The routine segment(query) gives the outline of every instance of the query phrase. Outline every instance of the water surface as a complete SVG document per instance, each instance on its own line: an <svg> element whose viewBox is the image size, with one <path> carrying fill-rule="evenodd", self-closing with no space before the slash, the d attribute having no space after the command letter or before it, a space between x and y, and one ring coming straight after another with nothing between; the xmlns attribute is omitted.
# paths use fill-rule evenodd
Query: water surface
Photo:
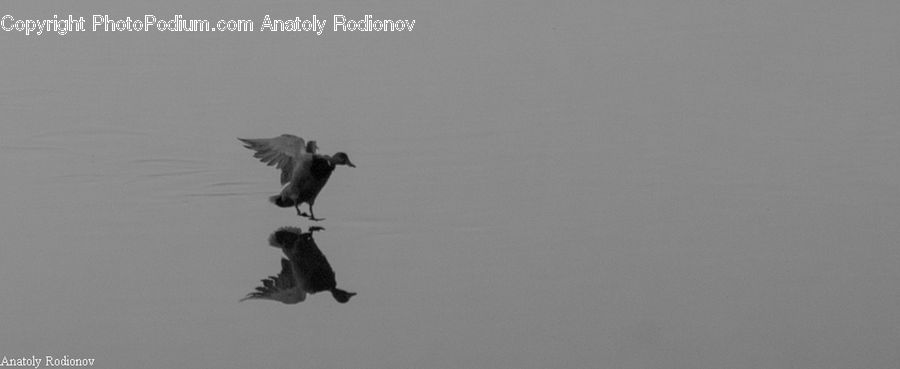
<svg viewBox="0 0 900 369"><path fill-rule="evenodd" d="M4 172L0 197L0 355L96 357L97 367L526 368L880 368L898 363L898 252L900 130L897 4L885 0L842 4L671 2L369 2L361 3L254 1L158 2L151 6L95 1L76 4L13 2L3 11L21 18L58 14L183 15L214 19L351 14L417 18L416 31L402 34L90 33L34 37L1 31L0 168ZM347 151L358 168L339 168L319 197L316 212L327 231L316 235L343 288L360 293L344 306L321 293L294 307L267 301L237 302L270 273L281 255L265 241L280 226L311 224L265 201L278 190L278 172L257 162L235 137L272 137L286 132L316 140L323 152Z"/></svg>

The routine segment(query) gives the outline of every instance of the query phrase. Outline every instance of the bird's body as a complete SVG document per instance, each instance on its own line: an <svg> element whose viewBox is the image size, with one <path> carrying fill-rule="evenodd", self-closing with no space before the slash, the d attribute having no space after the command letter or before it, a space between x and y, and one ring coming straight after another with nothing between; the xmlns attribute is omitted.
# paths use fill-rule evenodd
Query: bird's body
<svg viewBox="0 0 900 369"><path fill-rule="evenodd" d="M270 236L269 241L270 245L280 248L288 259L282 259L282 270L279 275L262 280L263 286L256 288L257 292L249 293L242 301L248 299L267 299L280 301L286 304L294 304L304 301L307 294L313 294L323 291L330 291L336 300L341 303L346 303L355 293L342 290L336 287L335 273L328 261L317 245L312 237L312 232L319 228L311 228L309 232L305 233L298 228L290 227L285 227L278 230Z"/></svg>
<svg viewBox="0 0 900 369"><path fill-rule="evenodd" d="M281 182L284 186L279 194L270 197L270 201L280 207L295 207L299 216L307 216L313 220L321 220L314 217L313 206L318 195L327 182L337 165L355 166L345 153L339 152L332 156L316 154L317 146L314 140L307 144L299 137L286 134L278 137L267 139L240 139L248 149L256 151L255 156L268 165L272 165L281 170ZM300 211L299 205L303 203L307 203L311 211L308 215Z"/></svg>
<svg viewBox="0 0 900 369"><path fill-rule="evenodd" d="M332 164L321 155L308 155L301 164L300 168L293 171L293 176L287 184L283 187L282 192L269 198L272 202L281 207L285 207L298 206L302 203L306 203L312 208L318 195L327 182L336 166ZM308 167L303 167L303 165L308 165Z"/></svg>

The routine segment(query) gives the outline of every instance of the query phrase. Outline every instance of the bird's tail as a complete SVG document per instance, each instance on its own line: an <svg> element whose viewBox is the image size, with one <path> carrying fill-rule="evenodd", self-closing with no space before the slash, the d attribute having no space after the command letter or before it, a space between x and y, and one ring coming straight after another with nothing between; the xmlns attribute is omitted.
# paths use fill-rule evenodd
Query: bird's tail
<svg viewBox="0 0 900 369"><path fill-rule="evenodd" d="M291 207L295 205L293 201L291 199L283 197L279 194L280 195L274 195L269 198L270 202L280 207L286 208L287 207Z"/></svg>

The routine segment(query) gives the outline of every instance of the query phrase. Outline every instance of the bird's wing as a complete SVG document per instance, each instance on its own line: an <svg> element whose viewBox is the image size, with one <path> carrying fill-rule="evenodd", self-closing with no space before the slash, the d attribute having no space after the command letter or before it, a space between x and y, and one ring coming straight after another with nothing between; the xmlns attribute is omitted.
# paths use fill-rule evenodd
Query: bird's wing
<svg viewBox="0 0 900 369"><path fill-rule="evenodd" d="M286 304L294 304L304 301L306 297L306 292L303 287L303 283L298 279L291 262L286 259L281 258L282 269L278 276L272 276L262 280L263 286L257 287L255 292L250 293L240 301L251 299L266 299L280 301Z"/></svg>
<svg viewBox="0 0 900 369"><path fill-rule="evenodd" d="M271 246L281 248L284 254L293 264L297 268L302 271L309 271L308 259L307 261L310 248L310 243L312 239L311 233L306 233L301 229L297 227L286 226L280 228L270 235L269 242Z"/></svg>
<svg viewBox="0 0 900 369"><path fill-rule="evenodd" d="M282 171L281 178L281 183L285 184L291 179L298 162L306 153L307 148L305 142L302 138L292 135L284 134L275 138L261 139L247 139L237 138L249 149L256 151L254 156L268 165L273 166Z"/></svg>
<svg viewBox="0 0 900 369"><path fill-rule="evenodd" d="M289 248L297 242L303 234L303 230L297 227L288 226L284 226L272 233L269 238L269 245L282 249Z"/></svg>

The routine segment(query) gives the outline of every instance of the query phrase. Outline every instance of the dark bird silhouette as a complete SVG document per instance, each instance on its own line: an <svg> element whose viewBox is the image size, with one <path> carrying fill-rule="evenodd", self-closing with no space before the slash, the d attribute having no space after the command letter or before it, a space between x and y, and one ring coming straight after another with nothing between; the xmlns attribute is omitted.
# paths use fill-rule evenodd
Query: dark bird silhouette
<svg viewBox="0 0 900 369"><path fill-rule="evenodd" d="M295 304L305 300L307 294L313 294L323 291L329 291L338 303L347 303L356 293L343 290L336 287L335 273L326 258L313 239L312 232L323 229L319 227L310 227L309 232L305 233L300 228L290 227L283 227L272 234L269 239L270 246L281 248L287 259L281 258L282 269L279 274L262 280L263 286L258 287L241 300L256 299L266 299L280 301L286 304Z"/></svg>
<svg viewBox="0 0 900 369"><path fill-rule="evenodd" d="M301 137L285 134L278 137L266 139L247 139L237 138L249 149L256 151L254 157L259 158L262 162L281 170L281 183L284 189L278 194L270 197L270 201L280 207L295 207L299 216L308 217L312 220L324 220L314 216L313 207L317 196L327 182L337 165L345 165L356 168L346 153L339 152L331 156L316 154L317 146L314 140L306 144ZM303 203L307 203L309 207L309 214L302 212L298 206Z"/></svg>

